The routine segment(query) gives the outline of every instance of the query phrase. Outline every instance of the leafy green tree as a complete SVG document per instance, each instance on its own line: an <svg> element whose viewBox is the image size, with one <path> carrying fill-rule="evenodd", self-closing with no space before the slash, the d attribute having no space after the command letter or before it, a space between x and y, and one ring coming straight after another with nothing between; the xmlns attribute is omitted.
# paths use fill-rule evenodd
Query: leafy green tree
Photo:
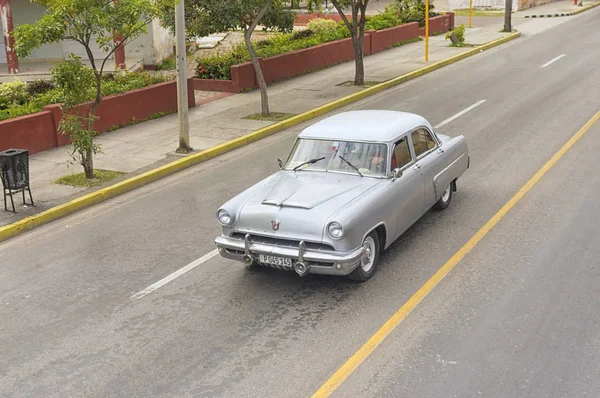
<svg viewBox="0 0 600 398"><path fill-rule="evenodd" d="M102 100L102 77L107 62L117 49L126 45L147 31L147 25L162 14L162 10L166 7L173 8L177 0L31 0L47 9L46 14L35 23L18 25L14 32L16 53L20 57L27 57L35 49L47 44L60 42L64 40L74 40L83 46L91 65L93 94L88 97L78 95L85 91L82 87L78 86L79 93L65 93L67 97L73 94L72 100L88 101L93 98L95 99L84 118L87 122L87 128L76 129L72 118L63 124L63 128L73 130L68 132L72 141L86 144L79 146L74 144L87 178L94 178L92 155L100 150L93 143L95 113ZM87 82L87 74L80 69L81 61L71 57L61 68L70 68L78 74L72 78L83 79L80 84ZM92 51L93 40L107 54L103 60L95 60ZM68 82L64 82L65 91L75 88ZM71 103L67 108L72 109L75 104ZM72 140L76 136L81 138Z"/></svg>
<svg viewBox="0 0 600 398"><path fill-rule="evenodd" d="M293 29L294 15L287 6L287 0L187 0L186 5L186 34L189 39L203 37L213 33L222 32L241 28L244 32L245 43L255 70L261 94L262 116L269 116L270 112L266 82L251 38L253 33L259 24L268 29L285 32L289 32ZM174 30L174 15L171 9L165 9L164 24Z"/></svg>
<svg viewBox="0 0 600 398"><path fill-rule="evenodd" d="M81 62L81 58L70 54L66 60L59 62L51 71L56 87L63 92L64 99L61 106L62 114L58 129L61 134L68 135L70 140L69 151L70 159L69 163L77 162L83 166L86 173L86 178L93 178L93 156L102 152L100 146L94 143L94 138L97 133L92 129L94 121L98 118L89 112L89 104L82 108L81 104L88 102L94 96L95 78L93 70L87 67ZM92 171L88 177L88 170Z"/></svg>
<svg viewBox="0 0 600 398"><path fill-rule="evenodd" d="M355 72L354 85L359 86L364 85L364 39L366 19L366 9L370 0L330 0L336 9L350 32L355 56ZM348 19L344 11L350 7L352 20Z"/></svg>

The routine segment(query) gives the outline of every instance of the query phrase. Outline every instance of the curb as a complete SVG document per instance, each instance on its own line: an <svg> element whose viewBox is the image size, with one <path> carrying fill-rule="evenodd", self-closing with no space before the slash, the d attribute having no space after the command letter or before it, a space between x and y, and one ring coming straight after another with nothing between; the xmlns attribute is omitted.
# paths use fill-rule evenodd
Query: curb
<svg viewBox="0 0 600 398"><path fill-rule="evenodd" d="M573 12L568 12L564 13L544 14L528 15L523 18L534 18L532 19L539 18L546 18L557 17L572 16L576 14Z"/></svg>
<svg viewBox="0 0 600 398"><path fill-rule="evenodd" d="M112 185L36 214L0 228L0 242L4 241L24 232L92 206L151 183L185 169L239 148L286 129L300 124L405 82L416 78L484 51L518 38L521 34L517 32L474 48L465 52L381 83L282 121L263 128L246 135L194 154Z"/></svg>
<svg viewBox="0 0 600 398"><path fill-rule="evenodd" d="M576 10L572 12L558 13L548 14L544 14L528 15L523 18L545 18L571 16L576 15L594 8L600 6L600 2L599 2L585 6L580 9Z"/></svg>
<svg viewBox="0 0 600 398"><path fill-rule="evenodd" d="M598 3L591 4L582 8L582 9L577 10L572 14L576 15L594 8L600 6L600 2L596 2Z"/></svg>

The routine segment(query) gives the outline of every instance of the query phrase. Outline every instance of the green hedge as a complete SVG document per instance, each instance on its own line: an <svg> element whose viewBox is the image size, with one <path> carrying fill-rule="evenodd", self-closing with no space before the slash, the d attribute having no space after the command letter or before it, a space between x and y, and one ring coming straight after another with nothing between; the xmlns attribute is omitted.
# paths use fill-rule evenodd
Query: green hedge
<svg viewBox="0 0 600 398"><path fill-rule="evenodd" d="M285 34L280 34L271 38L254 42L257 55L263 58L287 53L350 37L350 33L344 22L337 22L325 19L315 19L308 22L306 30ZM245 43L239 43L231 51L197 60L196 77L204 79L231 80L231 66L251 61ZM365 27L366 30L380 30L390 28L402 24L402 19L393 7L387 7L385 11L375 16L368 16Z"/></svg>
<svg viewBox="0 0 600 398"><path fill-rule="evenodd" d="M39 112L47 105L63 102L63 94L60 89L55 88L54 83L50 80L40 80L28 83L18 81L3 83L0 87L0 120L4 120ZM144 71L139 72L131 72L121 75L107 74L103 76L103 80L102 91L104 96L121 93L163 82L174 79ZM91 92L89 100L93 100L94 96Z"/></svg>

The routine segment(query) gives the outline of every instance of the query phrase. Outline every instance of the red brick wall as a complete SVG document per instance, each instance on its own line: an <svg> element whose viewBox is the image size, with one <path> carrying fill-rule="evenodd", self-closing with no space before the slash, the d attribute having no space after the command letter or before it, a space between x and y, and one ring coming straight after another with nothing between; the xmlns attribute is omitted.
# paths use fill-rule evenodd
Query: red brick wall
<svg viewBox="0 0 600 398"><path fill-rule="evenodd" d="M139 121L148 118L154 114L171 112L177 110L177 94L176 81L159 84L115 95L105 97L98 108L96 114L99 118L95 123L95 130L106 133L112 126L129 125L134 117ZM45 107L43 111L35 114L7 120L0 122L0 150L4 150L9 148L26 149L33 153L68 144L68 138L58 132L58 127L62 114L58 104ZM195 107L194 83L192 79L188 79L188 107ZM82 109L91 105L82 105Z"/></svg>
<svg viewBox="0 0 600 398"><path fill-rule="evenodd" d="M372 52L375 53L385 50L401 42L416 39L419 35L419 24L416 22L402 25L379 31L368 31L371 35L371 42Z"/></svg>
<svg viewBox="0 0 600 398"><path fill-rule="evenodd" d="M450 19L450 30L453 30L455 26L455 13L453 12L447 12L446 15L448 15Z"/></svg>
<svg viewBox="0 0 600 398"><path fill-rule="evenodd" d="M266 82L269 83L278 81L293 77L306 72L354 59L354 54L351 39L342 40L324 44L286 54L261 59L261 65ZM370 48L370 41L368 35L365 35L365 54Z"/></svg>
<svg viewBox="0 0 600 398"><path fill-rule="evenodd" d="M237 81L229 80L205 79L195 78L193 79L194 85L194 89L202 91L213 91L217 92L238 93L240 90Z"/></svg>
<svg viewBox="0 0 600 398"><path fill-rule="evenodd" d="M435 17L429 19L429 34L430 36L446 32L453 28L453 24L454 14L452 13L448 13L443 15ZM423 36L425 35L425 27L420 28L420 35Z"/></svg>
<svg viewBox="0 0 600 398"><path fill-rule="evenodd" d="M27 149L31 154L43 151L57 146L53 120L51 112L43 111L37 113L11 119L0 121L0 152L12 148L17 149Z"/></svg>
<svg viewBox="0 0 600 398"><path fill-rule="evenodd" d="M146 119L157 113L166 113L177 109L177 86L175 81L171 81L123 93L105 97L97 109L96 114L99 118L95 123L95 130L102 132L107 132L114 126L118 126L122 123L129 124L134 117L138 121ZM192 79L188 79L188 107L195 107L194 87Z"/></svg>
<svg viewBox="0 0 600 398"><path fill-rule="evenodd" d="M239 90L254 88L258 87L252 62L245 62L247 63L232 66L231 69L232 80L237 81L238 86Z"/></svg>

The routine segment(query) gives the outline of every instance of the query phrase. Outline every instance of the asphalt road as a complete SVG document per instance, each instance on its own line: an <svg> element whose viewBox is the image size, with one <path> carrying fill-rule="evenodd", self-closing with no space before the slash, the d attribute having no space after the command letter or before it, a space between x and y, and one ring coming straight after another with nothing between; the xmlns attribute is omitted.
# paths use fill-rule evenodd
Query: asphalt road
<svg viewBox="0 0 600 398"><path fill-rule="evenodd" d="M285 156L300 126L111 201L0 244L0 396L87 397L169 396L292 397L311 395L494 214L600 109L600 39L597 27L600 10L592 10L554 28L449 67L345 109L400 109L420 113L436 125L480 100L487 102L440 128L441 133L466 135L471 153L471 166L446 212L429 212L382 256L378 274L362 285L340 278L312 276L304 278L270 269L247 273L240 264L215 257L138 300L131 297L161 279L214 250L213 238L220 232L214 214L219 204L277 169L275 158ZM600 396L600 316L597 221L600 186L595 164L600 143L600 125L595 125L571 150L335 392L339 396ZM566 55L545 67L540 67L562 54Z"/></svg>

